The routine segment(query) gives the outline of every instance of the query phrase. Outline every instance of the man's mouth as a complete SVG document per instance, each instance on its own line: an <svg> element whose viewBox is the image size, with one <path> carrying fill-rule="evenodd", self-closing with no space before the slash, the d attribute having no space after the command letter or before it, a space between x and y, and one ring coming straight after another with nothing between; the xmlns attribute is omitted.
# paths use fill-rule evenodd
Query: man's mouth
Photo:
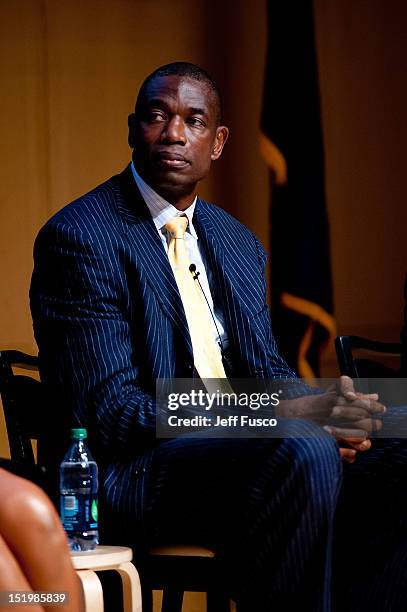
<svg viewBox="0 0 407 612"><path fill-rule="evenodd" d="M190 164L189 160L182 155L174 152L168 152L165 151L157 153L156 157L160 164L161 165L168 168L184 168Z"/></svg>

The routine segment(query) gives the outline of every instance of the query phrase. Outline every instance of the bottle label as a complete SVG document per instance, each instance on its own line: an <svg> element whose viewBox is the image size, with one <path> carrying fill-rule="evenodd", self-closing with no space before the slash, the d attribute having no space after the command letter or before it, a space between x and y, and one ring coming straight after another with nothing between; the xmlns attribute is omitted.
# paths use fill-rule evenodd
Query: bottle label
<svg viewBox="0 0 407 612"><path fill-rule="evenodd" d="M91 515L93 520L97 523L98 521L98 508L97 501L95 498L92 502L91 509Z"/></svg>
<svg viewBox="0 0 407 612"><path fill-rule="evenodd" d="M70 494L61 496L61 520L68 535L75 534L82 534L98 529L98 509L97 498L94 496L79 494L74 495Z"/></svg>
<svg viewBox="0 0 407 612"><path fill-rule="evenodd" d="M75 496L71 495L68 495L64 497L64 508L66 516L72 515L76 513L78 509L78 502Z"/></svg>

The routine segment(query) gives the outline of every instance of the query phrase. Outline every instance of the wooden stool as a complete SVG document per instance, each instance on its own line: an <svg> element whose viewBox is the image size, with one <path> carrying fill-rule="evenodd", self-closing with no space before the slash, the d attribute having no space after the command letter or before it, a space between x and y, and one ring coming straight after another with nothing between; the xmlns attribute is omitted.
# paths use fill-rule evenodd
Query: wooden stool
<svg viewBox="0 0 407 612"><path fill-rule="evenodd" d="M207 597L207 612L230 612L231 606L230 598L224 587L221 568L215 554L212 550L200 546L190 545L171 545L152 547L147 561L142 573L144 612L152 612L152 590L163 590L163 595L161 612L182 612L182 606L185 591L206 592Z"/></svg>
<svg viewBox="0 0 407 612"><path fill-rule="evenodd" d="M131 548L116 546L97 546L94 551L75 552L71 553L73 565L82 583L84 594L86 612L103 612L104 608L102 587L96 571L115 570L120 574L123 588L123 602L124 612L142 612L141 590L139 577L136 569L131 562L133 556Z"/></svg>

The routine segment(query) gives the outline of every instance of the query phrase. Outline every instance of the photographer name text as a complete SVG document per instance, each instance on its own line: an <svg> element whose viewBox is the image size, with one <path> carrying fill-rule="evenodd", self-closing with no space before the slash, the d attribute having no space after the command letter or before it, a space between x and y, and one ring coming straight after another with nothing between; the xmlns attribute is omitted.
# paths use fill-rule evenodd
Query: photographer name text
<svg viewBox="0 0 407 612"><path fill-rule="evenodd" d="M262 418L250 417L246 415L231 415L227 417L223 417L217 416L215 420L210 416L203 416L199 415L189 418L183 417L179 417L175 415L168 416L168 425L171 427L197 428L195 427L273 427L277 426L277 419L273 418Z"/></svg>

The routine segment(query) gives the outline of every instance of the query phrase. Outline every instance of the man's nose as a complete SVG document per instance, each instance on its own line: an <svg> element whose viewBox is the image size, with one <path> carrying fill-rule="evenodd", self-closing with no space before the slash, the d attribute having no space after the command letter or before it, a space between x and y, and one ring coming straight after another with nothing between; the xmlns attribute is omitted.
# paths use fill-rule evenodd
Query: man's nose
<svg viewBox="0 0 407 612"><path fill-rule="evenodd" d="M162 134L162 140L167 141L173 143L179 143L184 144L186 143L185 128L183 120L177 116L172 116L168 121Z"/></svg>

